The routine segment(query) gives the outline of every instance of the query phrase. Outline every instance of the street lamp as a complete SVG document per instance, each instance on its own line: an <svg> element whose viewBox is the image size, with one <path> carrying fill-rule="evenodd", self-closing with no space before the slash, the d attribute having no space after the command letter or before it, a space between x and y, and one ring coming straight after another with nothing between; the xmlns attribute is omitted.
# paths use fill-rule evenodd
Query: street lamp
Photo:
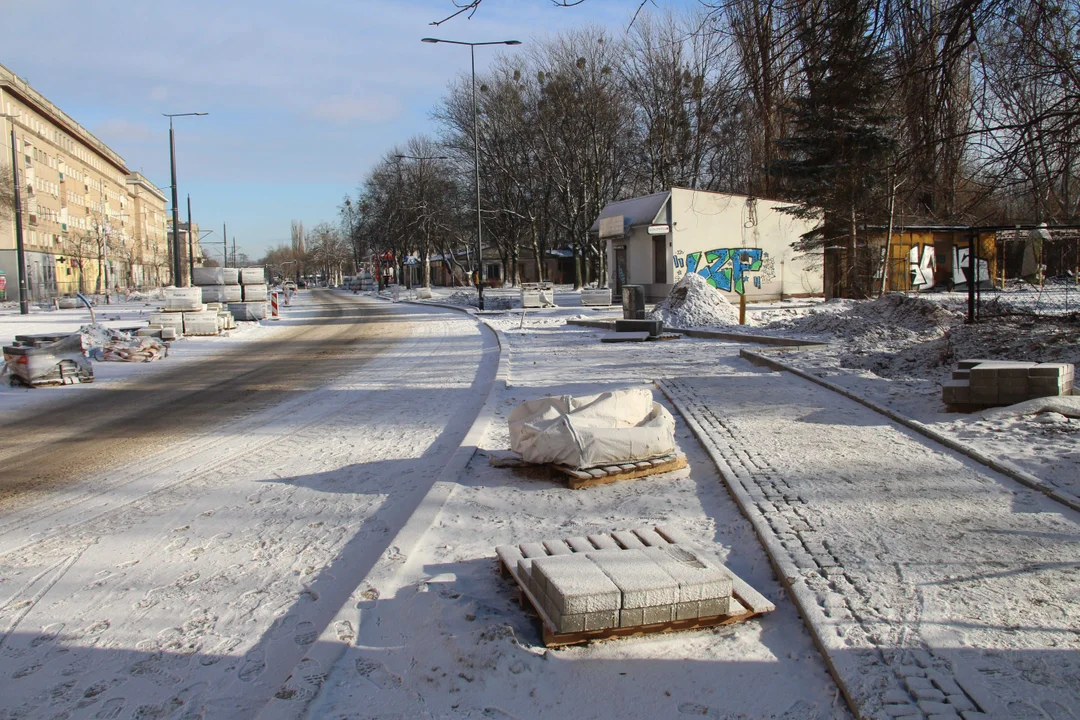
<svg viewBox="0 0 1080 720"><path fill-rule="evenodd" d="M506 45L513 46L520 45L521 41L513 40L482 42L468 42L430 38L422 38L422 42L434 44L441 43L469 46L471 55L472 99L474 146L474 175L477 200L476 204L477 220L477 259L479 267L479 283L478 287L479 303L479 309L484 309L483 296L483 289L485 280L482 253L482 229L479 173L478 128L476 94L475 61L475 46Z"/></svg>
<svg viewBox="0 0 1080 720"><path fill-rule="evenodd" d="M169 118L170 155L171 175L173 232L172 244L173 256L173 276L174 285L179 286L182 274L181 265L181 246L179 240L178 193L177 188L173 118L177 117L198 116L209 115L205 112L190 112L188 113L175 113L171 114L163 113L164 116Z"/></svg>
<svg viewBox="0 0 1080 720"><path fill-rule="evenodd" d="M15 225L18 272L17 277L19 292L19 300L20 314L25 315L29 313L29 301L26 278L26 272L25 251L23 235L21 199L19 185L16 136L15 131L15 119L19 115L0 114L0 116L8 119L11 123L11 142L13 185L15 212Z"/></svg>

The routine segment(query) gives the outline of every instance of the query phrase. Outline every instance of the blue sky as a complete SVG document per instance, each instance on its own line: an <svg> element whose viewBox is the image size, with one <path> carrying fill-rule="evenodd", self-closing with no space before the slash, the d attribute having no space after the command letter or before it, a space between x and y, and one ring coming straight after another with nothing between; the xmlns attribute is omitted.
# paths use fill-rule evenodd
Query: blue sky
<svg viewBox="0 0 1080 720"><path fill-rule="evenodd" d="M203 230L214 229L204 242L212 250L220 246L223 221L242 252L258 258L266 247L287 241L292 218L309 227L321 221L337 221L336 207L389 147L419 133L436 131L429 114L451 80L470 69L468 48L419 43L424 35L469 41L521 39L525 44L589 22L623 32L638 1L634 0L590 0L572 9L554 7L549 0L486 0L472 20L459 17L435 29L427 24L452 12L452 0L159 0L138 4L109 0L5 0L3 14L6 28L0 61L31 84L163 189L169 185L168 122L160 113L204 111L210 116L176 119L178 182L183 216L186 193L192 196L193 217ZM478 51L478 72L489 63L496 50ZM686 6L695 0L656 0L660 7Z"/></svg>

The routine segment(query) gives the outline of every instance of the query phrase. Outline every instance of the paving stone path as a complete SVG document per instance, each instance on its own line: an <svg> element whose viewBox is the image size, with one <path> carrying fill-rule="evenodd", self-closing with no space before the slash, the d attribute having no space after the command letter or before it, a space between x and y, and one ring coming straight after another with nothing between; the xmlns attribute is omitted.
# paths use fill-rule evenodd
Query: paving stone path
<svg viewBox="0 0 1080 720"><path fill-rule="evenodd" d="M1080 603L1075 592L1080 575L1080 525L1077 514L887 421L870 410L793 376L731 368L732 374L703 378L673 378L658 383L703 443L765 545L788 590L792 593L851 703L862 718L1077 718L1080 706Z"/></svg>

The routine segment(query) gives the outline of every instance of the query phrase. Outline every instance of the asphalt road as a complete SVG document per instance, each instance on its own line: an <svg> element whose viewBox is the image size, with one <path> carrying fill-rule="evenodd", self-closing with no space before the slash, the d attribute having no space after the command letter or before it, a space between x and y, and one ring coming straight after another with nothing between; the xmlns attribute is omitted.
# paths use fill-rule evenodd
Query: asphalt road
<svg viewBox="0 0 1080 720"><path fill-rule="evenodd" d="M36 407L0 422L0 515L43 499L93 473L98 473L196 436L318 388L346 372L357 369L400 341L408 333L404 318L381 305L361 304L349 296L314 289L307 310L291 313L280 328L263 339L243 343L194 367L188 363L126 383L121 388L85 393L77 398Z"/></svg>

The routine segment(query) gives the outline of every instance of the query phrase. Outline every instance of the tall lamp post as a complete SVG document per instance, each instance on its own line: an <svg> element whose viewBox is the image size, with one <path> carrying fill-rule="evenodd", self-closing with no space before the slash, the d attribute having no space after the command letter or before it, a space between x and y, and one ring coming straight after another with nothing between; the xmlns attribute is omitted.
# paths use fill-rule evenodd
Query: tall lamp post
<svg viewBox="0 0 1080 720"><path fill-rule="evenodd" d="M0 114L0 116L8 119L11 123L11 142L13 185L15 212L15 227L18 270L17 274L20 314L25 315L29 312L29 300L27 287L25 253L23 234L21 199L19 184L17 157L17 148L15 130L15 119L18 115Z"/></svg>
<svg viewBox="0 0 1080 720"><path fill-rule="evenodd" d="M179 239L178 191L177 187L173 117L200 116L209 115L205 112L190 112L188 113L175 113L171 114L163 113L164 116L169 118L170 157L171 175L172 205L172 222L173 236L172 241L173 263L173 281L175 286L180 286L182 277L181 246Z"/></svg>
<svg viewBox="0 0 1080 720"><path fill-rule="evenodd" d="M479 283L478 287L479 303L479 309L484 309L483 292L485 277L482 255L482 231L478 143L478 128L476 94L475 59L475 50L476 46L505 45L513 46L520 45L521 41L513 40L482 42L467 42L434 38L428 37L420 41L427 43L445 43L470 47L471 60L472 100L474 147L474 173L476 196L477 230L477 260L479 271Z"/></svg>

